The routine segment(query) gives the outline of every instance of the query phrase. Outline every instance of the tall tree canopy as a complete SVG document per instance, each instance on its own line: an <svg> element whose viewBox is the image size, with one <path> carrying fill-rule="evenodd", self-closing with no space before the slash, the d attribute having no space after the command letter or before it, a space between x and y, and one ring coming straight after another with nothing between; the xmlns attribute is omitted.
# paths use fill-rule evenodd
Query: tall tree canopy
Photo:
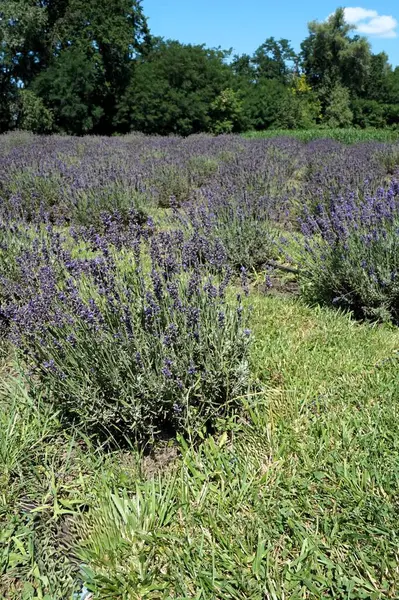
<svg viewBox="0 0 399 600"><path fill-rule="evenodd" d="M220 50L211 50L199 45L185 45L175 41L165 41L157 38L154 42L151 52L136 62L134 75L119 106L119 120L121 125L149 133L157 133L161 134L174 133L186 134L209 130L211 126L210 115L212 103L224 88L228 87L232 72L225 61L226 53Z"/></svg>
<svg viewBox="0 0 399 600"><path fill-rule="evenodd" d="M269 37L251 54L229 57L231 52L151 37L141 0L0 0L0 132L17 127L27 128L37 132L56 131L79 135L88 133L109 134L140 130L147 133L184 135L201 131L222 132L250 129L347 126L374 127L399 126L399 67L393 70L385 53L373 54L367 40L345 21L345 11L340 7L323 22L312 21L300 51L297 55L288 40Z"/></svg>
<svg viewBox="0 0 399 600"><path fill-rule="evenodd" d="M252 60L256 70L256 75L258 79L274 79L283 83L287 83L287 77L292 70L292 66L296 60L296 55L288 40L284 39L276 40L271 36L255 51Z"/></svg>
<svg viewBox="0 0 399 600"><path fill-rule="evenodd" d="M81 111L65 109L63 95L70 85L73 89L66 99L67 105L73 96L78 104L93 100L96 107L87 107L86 113L101 113L100 124L94 119L92 124L104 133L112 133L117 97L123 94L130 81L132 58L146 52L150 45L150 36L140 0L20 0L2 0L0 11L0 34L2 62L10 81L27 88L39 77L34 89L39 91L45 103L55 109L55 124L61 125L68 131L74 132L75 126L67 123L66 113L70 112L71 116ZM75 86L75 73L80 82ZM89 81L85 85L82 80L87 76ZM81 131L85 130L84 126L76 128Z"/></svg>
<svg viewBox="0 0 399 600"><path fill-rule="evenodd" d="M363 37L349 35L353 30L353 26L346 23L344 9L340 8L324 22L309 22L309 36L301 43L301 64L308 80L315 89L322 90L327 95L336 85L342 85L351 90L361 91L364 87L370 72L371 54L370 43Z"/></svg>

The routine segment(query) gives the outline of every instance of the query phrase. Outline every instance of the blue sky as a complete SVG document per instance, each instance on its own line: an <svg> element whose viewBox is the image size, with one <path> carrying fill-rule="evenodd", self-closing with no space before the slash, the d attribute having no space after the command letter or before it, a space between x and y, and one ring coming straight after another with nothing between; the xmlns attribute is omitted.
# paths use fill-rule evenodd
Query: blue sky
<svg viewBox="0 0 399 600"><path fill-rule="evenodd" d="M323 0L151 0L143 0L143 7L153 34L187 43L203 43L211 47L233 48L236 53L251 53L268 37L273 36L278 39L284 37L292 41L294 47L297 51L301 42L307 34L307 22L314 19L323 20L338 6L336 1ZM347 14L350 20L357 23L361 33L367 37L371 43L374 52L385 51L394 67L399 65L399 0L360 0L359 4L355 1L348 5Z"/></svg>

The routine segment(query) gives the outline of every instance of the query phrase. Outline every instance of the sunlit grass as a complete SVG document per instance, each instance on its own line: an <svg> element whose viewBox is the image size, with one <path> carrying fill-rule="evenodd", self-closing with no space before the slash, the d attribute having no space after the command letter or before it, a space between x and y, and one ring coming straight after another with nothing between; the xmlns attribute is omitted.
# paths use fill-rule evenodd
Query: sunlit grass
<svg viewBox="0 0 399 600"><path fill-rule="evenodd" d="M390 142L399 140L399 131L391 129L349 129L320 129L298 130L278 130L250 131L242 135L248 138L274 138L284 136L294 137L304 142L308 142L317 139L332 139L347 144L352 144L360 142L367 142L371 141L378 142Z"/></svg>
<svg viewBox="0 0 399 600"><path fill-rule="evenodd" d="M326 309L312 309L295 300L263 296L253 293L248 300L253 306L252 325L255 340L252 353L252 368L258 391L242 399L243 412L221 424L214 435L193 448L182 440L178 441L176 460L148 479L136 450L102 453L76 433L60 432L56 417L29 404L29 394L17 384L3 384L1 429L2 515L2 579L8 582L5 598L68 598L74 584L78 590L85 582L96 598L154 599L159 598L251 598L395 598L398 582L397 500L399 445L397 434L398 410L398 363L399 334L394 327L359 325L348 316ZM71 547L61 560L55 549L67 517L73 520L65 543ZM33 515L22 506L34 502Z"/></svg>

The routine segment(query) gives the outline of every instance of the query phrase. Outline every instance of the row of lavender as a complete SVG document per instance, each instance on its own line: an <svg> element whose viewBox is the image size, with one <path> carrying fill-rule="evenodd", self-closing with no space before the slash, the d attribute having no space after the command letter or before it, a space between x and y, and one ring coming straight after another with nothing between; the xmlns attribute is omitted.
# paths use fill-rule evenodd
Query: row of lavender
<svg viewBox="0 0 399 600"><path fill-rule="evenodd" d="M399 187L394 178L399 147L375 144L346 147L327 140L304 145L294 139L246 140L234 136L177 138L38 138L13 134L0 139L0 328L16 348L33 391L56 406L62 418L106 435L148 438L160 431L197 431L234 406L251 385L249 349L251 334L241 296L248 293L250 274L291 252L299 263L303 289L311 300L331 302L356 311L359 316L399 320L398 252Z"/></svg>
<svg viewBox="0 0 399 600"><path fill-rule="evenodd" d="M192 136L187 139L137 136L121 138L80 138L54 137L44 138L13 134L0 138L0 190L2 201L11 215L36 222L47 219L54 223L94 224L102 212L121 212L124 216L134 206L147 210L154 206L169 206L172 197L178 203L197 198L199 193L210 198L238 196L250 192L269 201L306 203L348 192L368 190L373 191L384 182L386 175L393 172L399 153L399 146L367 143L348 148L330 140L317 140L306 145L292 138L247 140L236 136Z"/></svg>

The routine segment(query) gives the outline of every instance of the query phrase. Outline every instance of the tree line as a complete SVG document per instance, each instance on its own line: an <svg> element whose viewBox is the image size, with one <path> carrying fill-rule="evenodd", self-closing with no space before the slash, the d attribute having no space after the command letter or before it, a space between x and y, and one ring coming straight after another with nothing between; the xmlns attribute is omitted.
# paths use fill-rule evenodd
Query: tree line
<svg viewBox="0 0 399 600"><path fill-rule="evenodd" d="M224 133L274 128L295 129L314 127L399 127L399 67L392 68L385 53L373 54L366 38L359 36L345 20L344 10L340 8L324 22L311 22L299 53L295 53L289 40L270 37L252 54L233 55L228 51L163 39L150 33L141 0L2 0L0 8L0 130L25 129L38 133L99 134L108 135L139 131L150 134L190 134L200 132Z"/></svg>

